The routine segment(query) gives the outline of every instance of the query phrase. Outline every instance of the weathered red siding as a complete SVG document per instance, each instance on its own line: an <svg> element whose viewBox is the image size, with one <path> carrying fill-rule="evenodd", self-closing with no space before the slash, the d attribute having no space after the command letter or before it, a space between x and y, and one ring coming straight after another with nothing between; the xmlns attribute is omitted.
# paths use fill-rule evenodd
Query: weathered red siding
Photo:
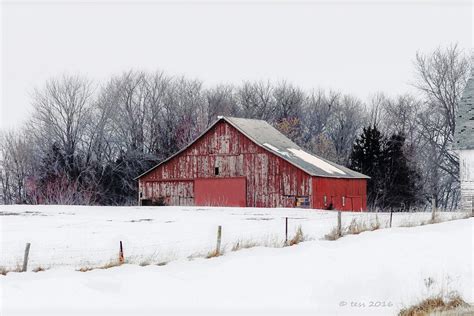
<svg viewBox="0 0 474 316"><path fill-rule="evenodd" d="M313 196L313 208L324 209L328 208L331 202L334 209L348 211L363 211L367 209L366 202L366 179L349 179L333 178L313 177L313 189L315 193Z"/></svg>
<svg viewBox="0 0 474 316"><path fill-rule="evenodd" d="M254 207L290 207L294 206L296 196L311 196L311 189L312 183L310 175L257 145L225 121L220 121L204 135L185 150L139 179L139 188L143 199L156 200L164 194L165 201L169 200L173 205L197 205L194 196L193 180L200 178L215 178L246 177L246 206ZM219 175L215 175L215 167L219 167ZM175 194L183 195L179 199Z"/></svg>

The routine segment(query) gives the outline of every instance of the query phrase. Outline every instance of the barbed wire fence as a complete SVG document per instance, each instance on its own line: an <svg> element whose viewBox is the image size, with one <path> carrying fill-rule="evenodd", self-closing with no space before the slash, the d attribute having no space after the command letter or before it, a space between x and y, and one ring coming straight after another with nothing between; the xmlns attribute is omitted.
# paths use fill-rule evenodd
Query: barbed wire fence
<svg viewBox="0 0 474 316"><path fill-rule="evenodd" d="M117 240L109 241L110 247L98 247L94 245L74 245L75 247L61 245L50 246L30 240L23 249L18 249L15 254L6 256L5 250L2 250L2 257L0 261L0 267L10 271L31 271L55 268L65 268L78 270L85 268L98 268L115 263L122 257L125 263L144 265L156 264L162 265L175 260L201 258L209 257L211 253L221 254L242 248L248 248L257 246L270 247L284 247L300 227L304 233L306 240L324 239L325 234L336 228L342 236L342 230L354 221L370 224L377 222L383 228L415 225L431 218L431 212L419 213L361 213L326 211L313 217L303 216L285 216L268 218L266 214L260 215L252 214L255 218L246 219L256 222L249 226L229 225L218 225L212 231L195 229L186 237L148 241ZM440 221L454 219L453 212L442 213ZM464 213L455 213L458 218L465 218ZM187 235L183 233L176 236Z"/></svg>

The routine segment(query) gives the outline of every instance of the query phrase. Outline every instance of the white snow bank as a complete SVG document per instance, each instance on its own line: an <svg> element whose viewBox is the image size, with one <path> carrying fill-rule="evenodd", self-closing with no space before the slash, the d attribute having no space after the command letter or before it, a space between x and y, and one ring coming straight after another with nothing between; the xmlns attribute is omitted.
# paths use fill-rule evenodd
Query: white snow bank
<svg viewBox="0 0 474 316"><path fill-rule="evenodd" d="M230 314L267 315L395 315L402 308L439 291L443 286L445 291L456 290L468 301L473 302L472 232L474 220L469 219L412 228L397 228L364 233L354 236L348 236L336 241L317 240L290 247L277 249L256 248L230 253L218 258L173 262L164 267L153 266L143 267L128 265L107 270L97 270L84 273L61 269L37 273L12 273L0 278L0 288L3 292L0 309L1 315L30 314L121 315L125 314L170 315L225 315ZM430 286L426 286L428 277L434 281Z"/></svg>
<svg viewBox="0 0 474 316"><path fill-rule="evenodd" d="M285 217L289 217L289 231L290 237L300 225L305 234L314 239L320 239L337 224L337 212L306 209L287 209L200 207L94 207L72 206L39 206L20 205L16 206L0 206L0 266L11 268L21 264L26 243L31 242L29 270L40 266L54 269L66 266L71 270L86 266L95 266L103 264L117 257L120 240L124 243L125 259L131 259L135 262L149 258L160 261L167 261L186 258L191 255L199 253L206 253L215 247L217 226L222 225L222 247L229 249L239 240L265 241L269 240L282 243L285 237ZM343 225L347 225L355 218L369 222L378 218L382 226L388 225L390 213L359 213L343 212L342 217ZM418 222L430 219L431 213L394 213L393 218L393 226L411 222ZM452 218L453 213L439 214L443 218Z"/></svg>
<svg viewBox="0 0 474 316"><path fill-rule="evenodd" d="M332 174L337 173L343 175L347 174L345 172L330 164L319 158L300 149L288 148L287 147L288 150L301 159L315 166L316 167L321 169L328 173Z"/></svg>

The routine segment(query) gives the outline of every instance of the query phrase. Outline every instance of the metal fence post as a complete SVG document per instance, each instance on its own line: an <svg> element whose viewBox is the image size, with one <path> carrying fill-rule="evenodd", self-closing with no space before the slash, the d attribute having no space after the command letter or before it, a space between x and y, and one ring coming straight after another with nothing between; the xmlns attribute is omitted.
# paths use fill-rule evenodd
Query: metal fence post
<svg viewBox="0 0 474 316"><path fill-rule="evenodd" d="M342 237L342 221L341 217L342 215L341 211L338 211L338 219L337 217L338 224L337 228L338 232L338 236L341 237Z"/></svg>
<svg viewBox="0 0 474 316"><path fill-rule="evenodd" d="M30 245L31 245L30 243L26 243L25 251L24 255L24 259L23 263L22 272L26 272L27 270L28 259L29 255Z"/></svg>
<svg viewBox="0 0 474 316"><path fill-rule="evenodd" d="M217 236L216 253L218 256L220 253L221 243L222 231L222 227L220 224L218 227Z"/></svg>

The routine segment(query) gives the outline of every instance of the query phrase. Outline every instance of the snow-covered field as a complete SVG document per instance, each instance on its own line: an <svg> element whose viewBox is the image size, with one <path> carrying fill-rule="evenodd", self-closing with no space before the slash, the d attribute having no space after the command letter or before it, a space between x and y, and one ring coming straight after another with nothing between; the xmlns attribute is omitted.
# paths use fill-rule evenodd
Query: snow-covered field
<svg viewBox="0 0 474 316"><path fill-rule="evenodd" d="M125 254L151 248L164 253L177 246L176 259L164 266L151 265L144 267L126 264L115 268L85 272L76 272L69 266L62 267L58 261L52 269L38 273L10 273L6 276L0 276L1 315L26 314L66 315L70 314L93 315L161 315L188 314L221 315L225 314L308 315L395 315L400 309L432 294L457 290L468 302L473 302L473 218L418 227L385 229L344 237L334 242L318 239L336 224L336 213L287 209L273 210L264 209L130 208L26 207L2 207L1 212L16 212L24 215L2 216L1 229L2 262L20 256L26 241L32 241L31 256L39 263L54 259L74 266L88 254L98 261L105 256L116 256L119 240L124 240ZM216 225L223 225L223 243L230 243L236 238L263 238L272 233L282 239L284 235L284 219L290 216L290 232L301 224L304 231L317 239L294 246L282 248L253 248L229 253L217 258L187 260L183 256L200 248L207 250L215 246ZM429 218L429 214L396 214L394 224ZM344 213L343 221L350 221L350 216L376 216ZM385 214L377 214L382 223L389 217ZM35 215L24 211L42 212Z"/></svg>
<svg viewBox="0 0 474 316"><path fill-rule="evenodd" d="M52 269L60 267L67 267L72 270L86 266L98 266L118 257L119 241L123 242L125 257L128 261L136 263L151 261L155 263L170 261L207 253L215 248L218 224L222 226L222 248L229 250L238 240L262 242L273 244L283 243L285 236L285 217L288 217L290 238L300 224L304 233L311 238L320 239L337 224L337 212L296 209L230 208L172 207L95 207L61 206L0 206L0 267L14 268L22 262L26 243L31 242L29 268L34 269L39 266ZM343 225L348 225L353 218L359 218L368 222L375 222L376 216L382 226L388 225L390 215L386 213L356 213L344 212L342 216ZM396 226L430 219L431 213L394 213L392 225ZM439 215L443 218L453 218L453 212Z"/></svg>

